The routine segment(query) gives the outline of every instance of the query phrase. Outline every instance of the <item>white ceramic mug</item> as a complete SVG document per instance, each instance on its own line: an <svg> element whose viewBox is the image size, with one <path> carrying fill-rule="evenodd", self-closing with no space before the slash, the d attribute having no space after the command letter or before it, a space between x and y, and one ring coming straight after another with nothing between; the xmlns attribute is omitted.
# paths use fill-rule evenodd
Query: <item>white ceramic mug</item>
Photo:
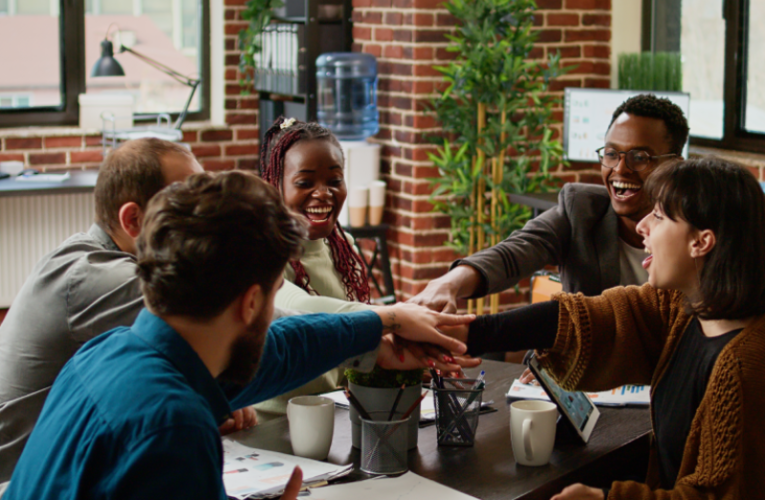
<svg viewBox="0 0 765 500"><path fill-rule="evenodd" d="M512 403L510 407L510 428L513 453L517 463L529 466L540 466L548 463L554 446L558 413L557 407L554 403L543 401L526 400Z"/></svg>
<svg viewBox="0 0 765 500"><path fill-rule="evenodd" d="M332 443L335 415L333 399L320 396L299 396L289 400L287 409L292 447L294 455L317 460L326 460Z"/></svg>

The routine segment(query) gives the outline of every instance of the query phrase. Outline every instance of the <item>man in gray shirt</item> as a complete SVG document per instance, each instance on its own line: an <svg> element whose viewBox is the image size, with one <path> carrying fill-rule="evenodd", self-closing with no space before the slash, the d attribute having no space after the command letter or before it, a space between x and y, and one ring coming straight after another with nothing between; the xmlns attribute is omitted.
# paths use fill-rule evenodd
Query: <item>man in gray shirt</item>
<svg viewBox="0 0 765 500"><path fill-rule="evenodd" d="M131 325L144 304L136 274L135 241L140 230L144 210L150 198L165 186L202 170L194 156L180 145L155 139L142 139L129 142L112 152L101 167L95 189L96 221L88 232L74 235L38 262L17 296L0 328L0 483L9 480L17 461L41 411L48 393L59 371L83 344L94 337L118 326Z"/></svg>
<svg viewBox="0 0 765 500"><path fill-rule="evenodd" d="M479 297L508 289L524 278L548 265L560 266L564 291L598 295L604 290L619 285L642 284L647 277L640 277L643 243L636 230L637 223L650 212L652 206L642 190L643 183L653 170L663 162L679 158L689 133L688 124L681 110L670 101L646 93L626 100L615 112L606 134L604 147L599 151L604 186L569 183L560 192L558 206L529 221L525 226L497 245L455 262L448 274L430 282L424 290L409 301L440 311L455 312L457 299Z"/></svg>

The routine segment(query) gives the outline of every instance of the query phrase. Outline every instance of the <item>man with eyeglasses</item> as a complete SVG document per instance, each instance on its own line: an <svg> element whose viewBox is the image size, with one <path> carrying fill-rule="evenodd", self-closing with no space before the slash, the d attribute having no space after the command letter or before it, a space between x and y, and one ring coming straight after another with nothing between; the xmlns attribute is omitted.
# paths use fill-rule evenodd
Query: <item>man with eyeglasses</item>
<svg viewBox="0 0 765 500"><path fill-rule="evenodd" d="M605 137L606 145L598 150L604 186L576 183L566 184L560 192L558 205L528 222L523 229L514 232L505 240L495 246L454 262L446 275L430 282L424 290L409 301L440 311L456 312L458 298L473 298L503 291L548 265L559 265L564 292L581 292L588 296L600 294L603 290L619 285L642 284L647 281L647 274L640 264L645 256L641 237L636 233L636 224L651 211L650 201L644 194L642 188L647 177L661 163L679 158L689 133L687 121L680 109L670 101L646 93L627 99L615 112Z"/></svg>

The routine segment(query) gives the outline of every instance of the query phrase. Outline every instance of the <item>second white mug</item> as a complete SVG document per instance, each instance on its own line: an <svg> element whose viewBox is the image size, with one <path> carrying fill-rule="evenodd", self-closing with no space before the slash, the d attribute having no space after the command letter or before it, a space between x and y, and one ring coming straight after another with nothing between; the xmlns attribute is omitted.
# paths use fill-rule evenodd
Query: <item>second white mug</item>
<svg viewBox="0 0 765 500"><path fill-rule="evenodd" d="M557 406L552 402L527 400L512 403L510 409L510 426L512 449L517 463L529 466L540 466L548 463L554 446L558 413Z"/></svg>
<svg viewBox="0 0 765 500"><path fill-rule="evenodd" d="M294 455L317 460L326 460L331 446L334 428L334 402L330 398L319 396L299 396L289 400L287 407L287 414L289 422L290 436Z"/></svg>

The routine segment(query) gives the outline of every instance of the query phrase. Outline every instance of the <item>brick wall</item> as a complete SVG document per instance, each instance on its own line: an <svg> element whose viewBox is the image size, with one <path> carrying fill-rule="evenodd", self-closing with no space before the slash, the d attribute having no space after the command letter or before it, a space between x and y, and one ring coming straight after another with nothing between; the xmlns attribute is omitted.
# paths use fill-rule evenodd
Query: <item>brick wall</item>
<svg viewBox="0 0 765 500"><path fill-rule="evenodd" d="M385 220L393 226L389 236L393 268L399 298L404 299L422 290L428 280L442 275L456 255L442 245L448 236L449 220L431 212L427 177L436 176L436 171L427 159L429 148L423 137L438 126L432 116L424 111L423 104L441 88L440 75L431 68L449 59L444 35L452 29L455 20L440 6L442 0L354 0L354 49L378 56L380 74L379 103L382 130L374 140L383 145L382 170L389 185ZM554 83L554 91L561 95L566 86L609 87L611 0L537 0L540 9L537 18L540 40L533 56L542 57L554 50L560 50L565 65L578 65L577 69ZM237 69L239 54L236 49L238 32L246 24L239 18L245 0L225 0L224 48L226 127L216 127L192 123L184 124L184 137L206 169L255 168L257 164L257 97L240 95ZM100 160L99 136L72 129L38 129L0 130L0 160L22 160L28 165L48 170L70 168L97 167ZM576 164L556 174L565 181L599 182L600 176L592 164ZM526 296L509 293L504 296L504 303L524 301ZM557 118L562 118L562 111L558 109Z"/></svg>
<svg viewBox="0 0 765 500"><path fill-rule="evenodd" d="M442 275L456 255L442 245L448 238L449 219L431 212L427 178L437 176L437 171L426 157L431 148L423 138L438 127L432 115L425 111L424 104L443 87L439 74L431 66L446 62L452 55L445 50L448 43L444 36L452 29L455 20L441 6L441 0L354 0L354 49L378 56L380 77L378 104L381 115L381 130L374 140L383 145L383 170L389 186L385 220L393 226L389 238L397 290L402 300L420 292L431 279ZM560 95L565 87L610 87L611 0L538 0L539 12L536 21L541 36L532 57L544 57L552 51L560 51L563 65L577 65L575 69L553 84L552 90ZM565 181L599 182L600 172L591 164L577 164L566 170L560 169L555 173ZM526 295L509 292L502 296L504 305L526 301ZM562 110L558 109L556 116L562 120Z"/></svg>

